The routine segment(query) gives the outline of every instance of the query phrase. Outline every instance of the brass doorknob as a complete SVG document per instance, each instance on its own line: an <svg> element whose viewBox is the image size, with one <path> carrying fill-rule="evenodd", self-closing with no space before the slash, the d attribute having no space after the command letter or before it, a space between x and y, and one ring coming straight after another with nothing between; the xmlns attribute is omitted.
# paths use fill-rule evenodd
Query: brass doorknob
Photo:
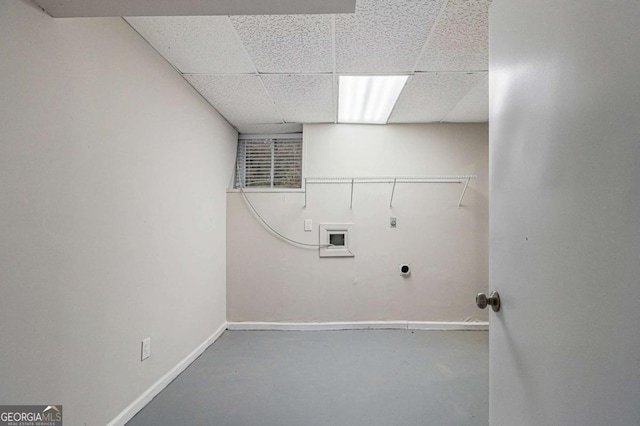
<svg viewBox="0 0 640 426"><path fill-rule="evenodd" d="M476 303L479 309L485 309L489 305L491 306L494 312L498 312L501 306L500 299L499 295L497 291L492 291L488 297L483 293L479 293L476 297Z"/></svg>

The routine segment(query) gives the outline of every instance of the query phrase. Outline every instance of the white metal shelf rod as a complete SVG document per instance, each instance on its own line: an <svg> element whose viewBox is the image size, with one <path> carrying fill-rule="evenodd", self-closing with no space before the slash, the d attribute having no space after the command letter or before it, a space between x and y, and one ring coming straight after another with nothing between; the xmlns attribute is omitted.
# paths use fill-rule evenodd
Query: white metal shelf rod
<svg viewBox="0 0 640 426"><path fill-rule="evenodd" d="M465 183L461 196L457 205L461 208L463 199L471 179L475 179L477 175L457 175L455 176L436 176L414 177L340 177L304 178L304 208L307 208L307 184L350 184L350 209L352 209L353 203L353 195L355 183L391 183L393 184L389 206L391 209L395 192L396 183Z"/></svg>
<svg viewBox="0 0 640 426"><path fill-rule="evenodd" d="M373 177L322 177L304 178L309 183L350 183L352 179L357 183L366 183L370 182L375 183L391 183L395 180L399 182L419 182L442 181L452 181L450 180L464 181L467 179L477 178L475 175L457 175L449 176L440 175L436 176L408 177L389 176Z"/></svg>

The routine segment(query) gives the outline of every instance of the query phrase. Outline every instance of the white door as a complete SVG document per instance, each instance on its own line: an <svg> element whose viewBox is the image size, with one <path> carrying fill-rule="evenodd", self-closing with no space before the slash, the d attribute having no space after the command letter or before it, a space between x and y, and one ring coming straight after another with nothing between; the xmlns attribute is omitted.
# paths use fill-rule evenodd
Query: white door
<svg viewBox="0 0 640 426"><path fill-rule="evenodd" d="M585 426L640 425L640 0L494 0L490 10L490 288L500 291L502 311L490 314L490 426Z"/></svg>

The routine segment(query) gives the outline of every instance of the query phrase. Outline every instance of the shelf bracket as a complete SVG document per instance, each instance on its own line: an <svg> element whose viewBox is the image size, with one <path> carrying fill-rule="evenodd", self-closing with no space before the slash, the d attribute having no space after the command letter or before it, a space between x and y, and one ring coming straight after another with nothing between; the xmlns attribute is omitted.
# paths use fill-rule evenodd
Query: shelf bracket
<svg viewBox="0 0 640 426"><path fill-rule="evenodd" d="M354 183L354 179L351 179L351 194L350 205L350 209L352 209L353 201L353 197Z"/></svg>
<svg viewBox="0 0 640 426"><path fill-rule="evenodd" d="M463 191L459 200L458 207L459 209L462 205L462 202L468 186L470 181L470 178L467 178L466 181Z"/></svg>
<svg viewBox="0 0 640 426"><path fill-rule="evenodd" d="M392 204L394 196L395 188L397 180L397 178L394 178L393 183L392 191L390 201L389 207L392 208Z"/></svg>
<svg viewBox="0 0 640 426"><path fill-rule="evenodd" d="M304 207L302 208L306 209L307 207L307 178L304 178Z"/></svg>

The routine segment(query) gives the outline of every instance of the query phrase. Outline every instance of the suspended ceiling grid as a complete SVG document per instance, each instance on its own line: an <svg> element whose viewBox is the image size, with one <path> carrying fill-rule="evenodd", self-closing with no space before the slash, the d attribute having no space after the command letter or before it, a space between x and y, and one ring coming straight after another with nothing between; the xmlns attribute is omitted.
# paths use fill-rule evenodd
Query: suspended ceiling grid
<svg viewBox="0 0 640 426"><path fill-rule="evenodd" d="M302 123L334 123L337 118L338 76L358 74L410 74L409 79L390 118L389 123L484 122L488 121L488 8L491 0L357 0L354 14L145 17L126 17L127 22L178 70L191 85L241 133L299 132Z"/></svg>

